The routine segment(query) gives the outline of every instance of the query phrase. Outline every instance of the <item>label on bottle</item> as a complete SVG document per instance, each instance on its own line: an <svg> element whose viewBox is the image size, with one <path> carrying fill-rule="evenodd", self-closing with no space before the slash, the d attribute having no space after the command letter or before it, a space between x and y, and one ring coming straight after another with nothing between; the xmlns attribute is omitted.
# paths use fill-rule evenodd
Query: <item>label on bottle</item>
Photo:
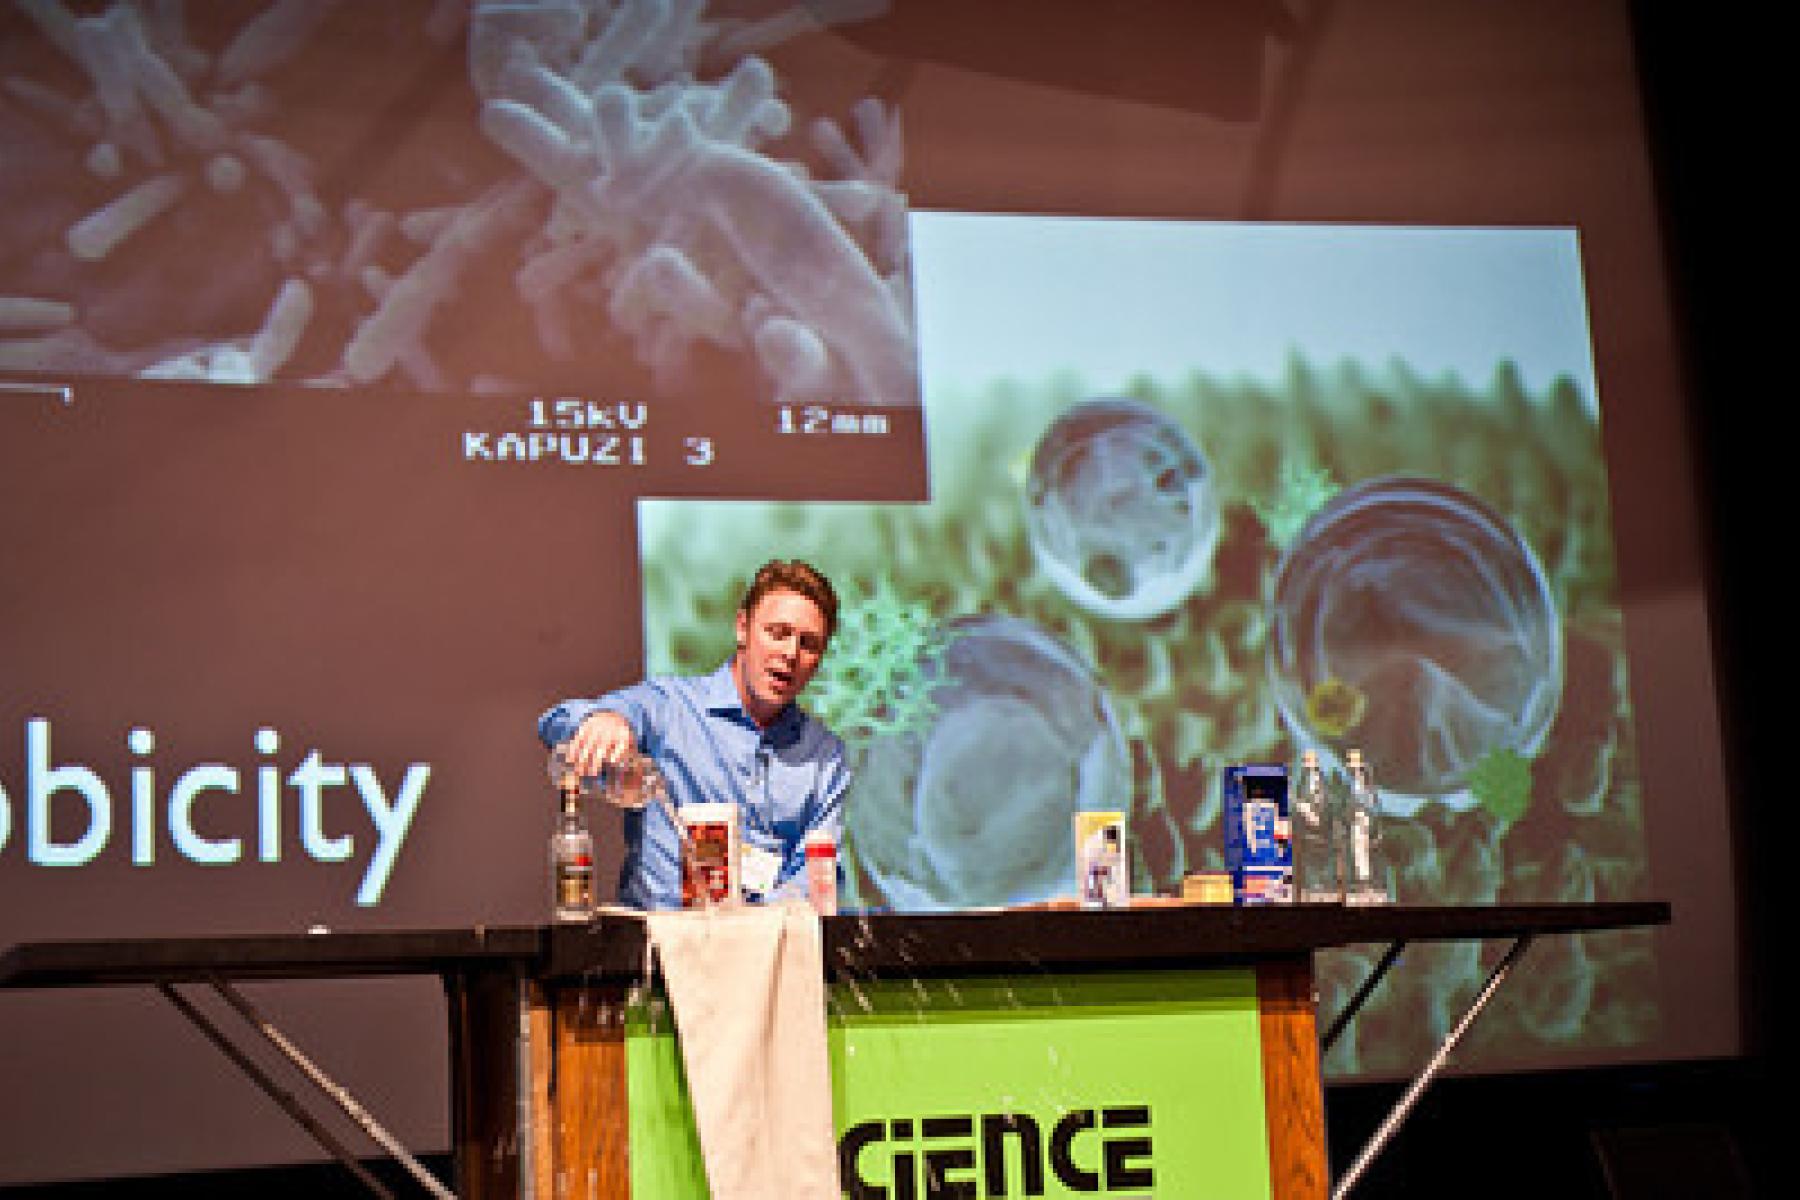
<svg viewBox="0 0 1800 1200"><path fill-rule="evenodd" d="M565 907L582 904L590 895L593 875L591 863L584 862L564 864L558 876L558 904Z"/></svg>
<svg viewBox="0 0 1800 1200"><path fill-rule="evenodd" d="M584 856L560 862L557 867L555 882L555 905L557 918L564 920L585 920L592 913L594 893L594 870L591 858Z"/></svg>

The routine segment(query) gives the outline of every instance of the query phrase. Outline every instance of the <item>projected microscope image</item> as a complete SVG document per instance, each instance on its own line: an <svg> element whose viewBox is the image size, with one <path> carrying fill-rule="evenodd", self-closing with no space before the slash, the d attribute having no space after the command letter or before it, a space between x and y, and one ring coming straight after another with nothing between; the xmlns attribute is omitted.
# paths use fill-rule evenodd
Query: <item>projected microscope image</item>
<svg viewBox="0 0 1800 1200"><path fill-rule="evenodd" d="M929 505L647 505L641 532L652 668L699 669L730 653L714 635L732 598L693 586L713 567L779 551L815 557L846 583L846 618L808 703L856 747L859 772L847 805L847 850L862 904L917 911L1045 902L1072 895L1072 813L1126 809L1137 892L1171 893L1185 871L1221 868L1220 778L1231 763L1296 762L1303 747L1321 750L1336 777L1349 747L1367 754L1383 798L1396 897L1410 903L1607 899L1634 894L1647 868L1604 468L1584 329L1569 331L1563 356L1537 360L1523 296L1494 296L1490 312L1457 312L1439 296L1373 297L1362 285L1310 310L1293 295L1329 296L1335 274L1365 279L1361 257L1412 253L1371 230L1322 231L1299 272L1205 280L1209 253L1284 234L1230 227L1040 220L1030 259L1046 273L1081 277L1097 301L1034 313L1051 334L1010 344L975 314L1006 307L971 280L1006 277L973 246L1002 217L915 216L932 485ZM1658 1015L1635 998L1654 964L1641 938L1575 938L1553 967L1483 1020L1468 1047L1627 1045L1653 1034ZM1334 1073L1382 1072L1427 1052L1486 974L1480 947L1415 946L1329 1058ZM1291 320L1263 359L1203 336L1205 314L1243 307L1256 291ZM1328 1018L1373 965L1357 948L1324 956L1319 981ZM1506 247L1541 262L1544 288L1579 287L1563 235ZM1460 281L1468 252L1490 253L1487 234L1446 231L1426 251ZM1498 344L1446 369L1451 342L1436 318L1493 331ZM1079 245L1114 258L1125 287L1057 261ZM1386 308L1382 346L1359 346L1341 332L1372 305ZM1165 284L1144 266L1183 246ZM1017 266L1014 303L1039 285Z"/></svg>
<svg viewBox="0 0 1800 1200"><path fill-rule="evenodd" d="M868 3L790 5L451 3L82 6L37 0L0 13L0 193L10 214L0 246L0 371L505 393L571 381L614 397L660 395L700 379L726 394L770 401L917 403L898 112L870 94L843 111L817 111L817 81L778 65L785 45L871 11Z"/></svg>

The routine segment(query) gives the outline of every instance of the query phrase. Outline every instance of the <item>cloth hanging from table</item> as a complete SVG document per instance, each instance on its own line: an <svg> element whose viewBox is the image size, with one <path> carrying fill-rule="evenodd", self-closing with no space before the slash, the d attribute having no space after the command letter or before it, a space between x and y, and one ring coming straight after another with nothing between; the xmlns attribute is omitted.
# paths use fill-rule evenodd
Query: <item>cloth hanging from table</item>
<svg viewBox="0 0 1800 1200"><path fill-rule="evenodd" d="M646 920L671 1003L712 1200L837 1200L841 1197L831 1100L821 935L818 915L806 904L787 904L648 913Z"/></svg>

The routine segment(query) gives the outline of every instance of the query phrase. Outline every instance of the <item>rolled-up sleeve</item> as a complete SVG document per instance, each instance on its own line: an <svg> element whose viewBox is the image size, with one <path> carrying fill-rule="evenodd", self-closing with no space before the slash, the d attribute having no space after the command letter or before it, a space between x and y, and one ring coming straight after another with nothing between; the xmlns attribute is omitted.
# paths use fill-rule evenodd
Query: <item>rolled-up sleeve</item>
<svg viewBox="0 0 1800 1200"><path fill-rule="evenodd" d="M663 694L653 681L646 681L593 698L574 698L561 701L544 712L538 720L538 736L548 749L569 740L589 717L600 711L616 712L627 720L639 745L644 746L648 735L657 728L655 713L661 709Z"/></svg>

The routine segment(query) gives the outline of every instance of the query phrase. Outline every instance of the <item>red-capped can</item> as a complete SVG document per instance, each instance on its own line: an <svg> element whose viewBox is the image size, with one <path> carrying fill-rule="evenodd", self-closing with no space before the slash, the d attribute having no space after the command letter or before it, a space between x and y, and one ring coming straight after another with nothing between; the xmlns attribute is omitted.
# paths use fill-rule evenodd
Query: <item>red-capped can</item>
<svg viewBox="0 0 1800 1200"><path fill-rule="evenodd" d="M836 842L828 832L814 831L807 835L804 846L808 900L820 916L836 915L838 904L838 850Z"/></svg>

